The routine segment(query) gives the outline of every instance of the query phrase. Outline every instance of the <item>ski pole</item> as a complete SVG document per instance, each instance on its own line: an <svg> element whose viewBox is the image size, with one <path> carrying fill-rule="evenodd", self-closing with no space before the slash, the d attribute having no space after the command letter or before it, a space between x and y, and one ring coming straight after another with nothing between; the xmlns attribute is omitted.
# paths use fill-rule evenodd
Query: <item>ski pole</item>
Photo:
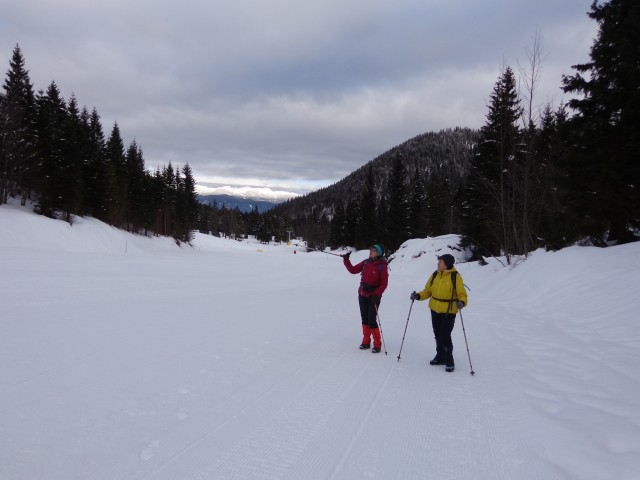
<svg viewBox="0 0 640 480"><path fill-rule="evenodd" d="M401 344L400 350L397 358L398 362L400 361L401 357L401 353L403 346L409 321L410 316L413 304L415 300L412 300L411 303L410 308L405 327Z"/></svg>
<svg viewBox="0 0 640 480"><path fill-rule="evenodd" d="M462 315L461 310L459 311L460 315L461 323L465 340L468 356L470 367L470 374L474 376L475 373L473 369L470 356L468 343L467 341L466 332Z"/></svg>
<svg viewBox="0 0 640 480"><path fill-rule="evenodd" d="M374 302L374 308L375 306L377 320L380 331L381 338L383 346L385 351L385 355L388 355L382 329L382 327L378 311L378 308L376 304Z"/></svg>
<svg viewBox="0 0 640 480"><path fill-rule="evenodd" d="M331 252L329 252L312 247L308 246L301 245L299 244L293 243L291 244L297 247L304 248L305 248L323 253L340 257L342 257L342 255Z"/></svg>

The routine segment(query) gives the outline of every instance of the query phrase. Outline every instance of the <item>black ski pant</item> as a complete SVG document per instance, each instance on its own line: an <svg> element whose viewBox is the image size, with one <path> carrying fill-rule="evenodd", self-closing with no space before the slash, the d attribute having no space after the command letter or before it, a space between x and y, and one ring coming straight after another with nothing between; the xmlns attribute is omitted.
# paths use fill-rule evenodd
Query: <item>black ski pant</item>
<svg viewBox="0 0 640 480"><path fill-rule="evenodd" d="M358 297L361 316L362 322L363 325L367 325L371 328L378 328L376 310L376 306L366 297L359 295ZM379 300L377 306L379 309Z"/></svg>
<svg viewBox="0 0 640 480"><path fill-rule="evenodd" d="M446 313L438 313L432 310L431 309L432 324L436 345L436 356L434 359L447 365L454 365L453 353L453 346L451 336L454 327L456 314Z"/></svg>

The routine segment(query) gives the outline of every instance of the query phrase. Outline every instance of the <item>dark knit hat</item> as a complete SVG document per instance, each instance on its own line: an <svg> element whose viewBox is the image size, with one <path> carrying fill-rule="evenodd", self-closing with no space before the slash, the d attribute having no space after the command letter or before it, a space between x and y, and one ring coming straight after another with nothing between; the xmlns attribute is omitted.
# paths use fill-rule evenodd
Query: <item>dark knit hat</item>
<svg viewBox="0 0 640 480"><path fill-rule="evenodd" d="M455 262L455 258L450 254L445 254L438 257L439 260L443 260L447 268L448 269L452 269Z"/></svg>

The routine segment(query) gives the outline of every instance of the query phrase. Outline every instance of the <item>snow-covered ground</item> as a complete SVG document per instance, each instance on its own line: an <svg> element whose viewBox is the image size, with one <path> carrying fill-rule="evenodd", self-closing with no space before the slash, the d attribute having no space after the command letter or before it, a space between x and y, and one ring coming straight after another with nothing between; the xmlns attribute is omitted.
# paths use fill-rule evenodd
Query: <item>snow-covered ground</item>
<svg viewBox="0 0 640 480"><path fill-rule="evenodd" d="M268 246L198 235L192 246L177 247L171 240L131 236L87 217L71 225L34 215L19 207L1 206L0 219L0 480L175 479L581 479L640 479L640 319L640 243L604 249L574 247L556 253L536 252L515 268L504 268L494 259L484 268L472 262L457 265L469 290L470 305L462 311L475 376L471 374L459 317L454 332L456 372L427 365L435 352L426 301L413 304L401 358L397 358L411 304L409 294L421 288L435 268L435 254L449 251L456 237L408 241L391 264L390 284L379 309L387 355L357 350L361 339L356 296L359 277L348 273L337 256L301 252L292 246ZM364 258L366 252L356 252L353 260Z"/></svg>

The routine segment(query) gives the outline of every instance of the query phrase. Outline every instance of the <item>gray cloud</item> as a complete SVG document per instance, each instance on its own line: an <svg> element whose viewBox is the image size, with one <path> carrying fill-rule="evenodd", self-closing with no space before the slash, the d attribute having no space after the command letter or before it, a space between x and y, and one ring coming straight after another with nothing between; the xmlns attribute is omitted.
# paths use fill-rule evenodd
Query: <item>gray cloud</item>
<svg viewBox="0 0 640 480"><path fill-rule="evenodd" d="M147 165L190 163L198 180L306 190L333 183L382 152L421 132L457 126L480 127L484 121L487 98L504 64L527 64L525 49L538 29L542 34L546 54L537 102L561 101L560 76L571 72L571 65L585 61L597 27L586 15L592 0L541 0L537 2L506 0L421 0L390 2L386 0L302 2L287 0L222 2L218 1L66 1L27 0L4 5L0 26L0 51L5 51L6 65L16 43L21 44L36 89L43 89L54 79L67 98L74 92L81 105L98 108L107 134L116 120L127 142L134 138L143 148Z"/></svg>

